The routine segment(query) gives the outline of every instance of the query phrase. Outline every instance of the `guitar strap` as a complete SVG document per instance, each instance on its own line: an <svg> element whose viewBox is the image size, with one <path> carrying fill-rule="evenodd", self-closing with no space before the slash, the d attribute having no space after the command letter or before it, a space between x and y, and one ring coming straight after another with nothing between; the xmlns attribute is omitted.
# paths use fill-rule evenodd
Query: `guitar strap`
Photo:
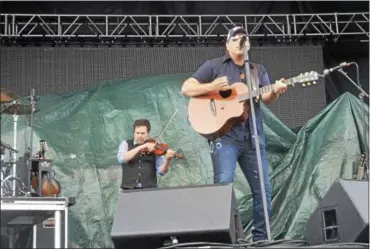
<svg viewBox="0 0 370 249"><path fill-rule="evenodd" d="M252 87L256 89L260 88L259 87L259 76L258 78L259 74L258 65L254 63L250 63L251 67L252 66L250 70L251 75L251 79Z"/></svg>

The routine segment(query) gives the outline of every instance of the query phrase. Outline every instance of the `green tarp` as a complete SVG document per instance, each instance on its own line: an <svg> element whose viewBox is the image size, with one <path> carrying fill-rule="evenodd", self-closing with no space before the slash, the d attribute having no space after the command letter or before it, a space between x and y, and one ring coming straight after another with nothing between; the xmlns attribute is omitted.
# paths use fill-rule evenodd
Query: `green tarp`
<svg viewBox="0 0 370 249"><path fill-rule="evenodd" d="M35 116L33 142L35 151L40 138L46 140L49 148L46 156L53 160L57 179L62 185L62 196L76 196L76 204L70 208L69 221L69 233L70 247L112 247L110 233L121 181L121 166L117 164L116 156L118 145L124 139L132 137L132 124L135 119L146 118L150 120L153 128L151 135L158 136L176 110L178 111L161 138L175 149L181 149L185 156L184 160L175 160L168 174L159 180L160 187L208 184L213 182L212 167L206 140L192 130L187 121L187 106L188 98L182 96L180 90L182 83L189 75L185 74L170 75L103 82L97 87L84 91L69 94L40 96L40 101L36 104L40 110ZM328 106L312 119L296 135L264 106L265 119L264 128L266 134L268 158L270 163L273 192L273 201L271 226L273 238L303 238L306 221L333 182L339 177L352 178L353 173L353 164L364 150L362 104L353 95L346 93ZM252 210L251 192L246 180L238 167L234 184L239 207L247 238L250 237ZM13 140L12 123L12 116L2 115L2 141L11 144ZM18 124L20 138L18 144L22 147L24 136L29 136L29 129L25 127L27 123L24 116L20 116Z"/></svg>

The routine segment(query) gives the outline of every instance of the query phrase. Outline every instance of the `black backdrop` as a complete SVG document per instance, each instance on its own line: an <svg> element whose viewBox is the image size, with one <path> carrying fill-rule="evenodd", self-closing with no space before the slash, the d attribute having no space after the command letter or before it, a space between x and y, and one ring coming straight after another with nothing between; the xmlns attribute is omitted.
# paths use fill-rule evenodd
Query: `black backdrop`
<svg viewBox="0 0 370 249"><path fill-rule="evenodd" d="M84 1L79 2L65 1L48 1L34 2L30 1L16 2L8 2L0 1L0 13L64 14L142 14L146 15L157 14L170 14L174 15L181 14L272 14L307 13L360 12L369 12L369 1L288 1L284 2L270 1L216 1L218 2L182 1L166 1L162 2L152 1L119 1L115 2L99 1L90 2ZM354 61L359 64L360 74L359 78L362 85L366 92L369 92L369 43L360 41L355 39L342 40L343 36L337 43L330 39L327 41L304 41L308 44L321 44L322 48L323 68L320 69L333 67L344 61ZM359 91L353 86L343 76L338 73L332 73L325 81L326 102L329 103L345 92L350 92L357 96ZM73 87L59 86L55 86L49 91L54 92L74 89ZM354 68L347 69L351 78L356 79L356 72ZM0 82L2 86L9 83ZM24 93L26 89L19 89ZM86 83L87 88L90 83Z"/></svg>
<svg viewBox="0 0 370 249"><path fill-rule="evenodd" d="M9 13L80 14L142 14L146 15L153 14L260 14L269 14L310 13L358 12L369 12L369 1L287 1L283 2L273 1L237 1L233 2L229 1L206 2L196 1L167 1L163 2L151 1L119 1L115 2L97 1L91 2L83 1L79 2L65 1L51 1L31 2L33 1L8 2L0 1L0 13ZM356 40L334 43L329 40L323 44L323 51L324 67L327 68L333 67L343 61L356 61L360 67L360 80L365 90L369 93L369 42L362 43ZM358 95L356 88L350 85L348 81L338 74L331 74L326 83L326 96L327 102L330 102L346 91ZM351 69L348 74L355 79L355 72Z"/></svg>
<svg viewBox="0 0 370 249"><path fill-rule="evenodd" d="M0 48L0 79L2 86L14 91L23 96L28 96L33 87L38 95L76 91L83 90L107 80L122 79L144 76L180 73L193 73L201 63L208 59L224 55L224 46L211 46L209 47L146 47L130 48L114 47L110 48L106 47L97 48L93 47L80 48L76 47L6 47ZM254 47L249 54L252 61L262 64L267 68L272 82L282 77L286 78L310 71L323 72L322 46L272 46L270 47ZM320 79L314 87L303 88L299 85L291 89L275 103L268 107L290 128L295 128L303 125L326 105L325 94L325 83Z"/></svg>

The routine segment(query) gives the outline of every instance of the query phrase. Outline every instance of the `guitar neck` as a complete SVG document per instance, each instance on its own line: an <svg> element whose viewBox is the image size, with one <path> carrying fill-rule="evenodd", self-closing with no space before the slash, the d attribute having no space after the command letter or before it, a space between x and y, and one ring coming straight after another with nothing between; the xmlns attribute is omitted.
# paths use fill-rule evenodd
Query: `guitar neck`
<svg viewBox="0 0 370 249"><path fill-rule="evenodd" d="M253 89L252 92L252 97L256 97L262 94L269 93L273 91L276 84L274 83L275 84L270 84L266 86L257 89ZM240 101L244 101L249 99L249 93L243 93L238 96ZM296 82L295 79L295 77L284 80L286 81L285 82L285 83L287 86L291 85Z"/></svg>

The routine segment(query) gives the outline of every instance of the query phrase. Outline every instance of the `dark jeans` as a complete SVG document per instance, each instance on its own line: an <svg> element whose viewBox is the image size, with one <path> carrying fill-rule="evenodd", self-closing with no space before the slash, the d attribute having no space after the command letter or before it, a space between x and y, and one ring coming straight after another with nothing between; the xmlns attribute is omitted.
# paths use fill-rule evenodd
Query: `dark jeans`
<svg viewBox="0 0 370 249"><path fill-rule="evenodd" d="M253 241L263 240L267 240L267 233L265 225L263 206L260 183L258 171L258 167L256 153L254 146L252 148L250 141L236 141L229 139L220 138L210 142L210 149L214 172L214 183L232 183L235 175L236 163L238 162L251 188L253 199L253 230L252 228ZM269 168L265 149L261 148L261 155L265 189L266 190L267 206L269 217L271 212L271 186L269 176Z"/></svg>

